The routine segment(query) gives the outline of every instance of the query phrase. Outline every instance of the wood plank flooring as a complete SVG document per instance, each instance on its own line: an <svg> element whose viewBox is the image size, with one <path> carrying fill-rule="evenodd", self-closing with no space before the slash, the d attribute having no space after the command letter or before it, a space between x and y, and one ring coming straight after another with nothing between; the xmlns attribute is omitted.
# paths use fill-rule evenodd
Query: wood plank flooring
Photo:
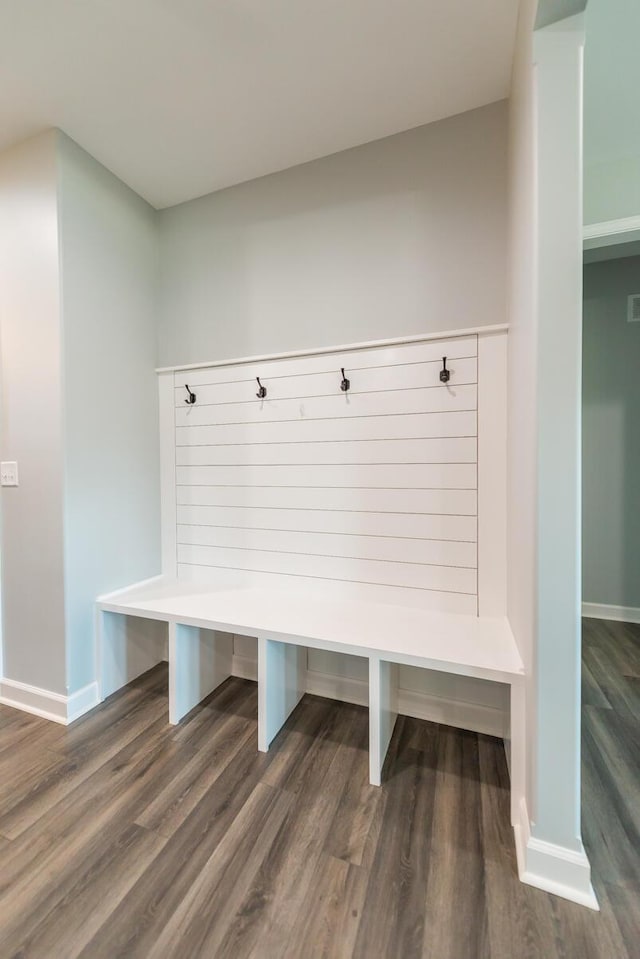
<svg viewBox="0 0 640 959"><path fill-rule="evenodd" d="M518 883L509 813L508 777L502 744L493 738L402 717L397 724L381 790L368 785L366 710L306 695L267 755L257 754L255 684L237 679L230 680L176 728L167 723L167 676L164 666L153 670L68 729L0 706L0 958L5 959L314 959L640 959L640 627L584 620L583 829L602 912L595 913Z"/></svg>

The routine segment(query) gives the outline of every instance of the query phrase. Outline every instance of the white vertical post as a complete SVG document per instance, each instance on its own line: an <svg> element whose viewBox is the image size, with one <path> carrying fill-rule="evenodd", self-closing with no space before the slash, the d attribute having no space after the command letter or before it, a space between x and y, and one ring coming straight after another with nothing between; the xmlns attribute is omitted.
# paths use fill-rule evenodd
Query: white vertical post
<svg viewBox="0 0 640 959"><path fill-rule="evenodd" d="M370 657L369 664L369 744L370 780L372 785L382 785L382 770L397 718L398 666L375 657Z"/></svg>
<svg viewBox="0 0 640 959"><path fill-rule="evenodd" d="M169 722L175 725L192 709L232 674L233 639L231 635L170 622L169 627Z"/></svg>
<svg viewBox="0 0 640 959"><path fill-rule="evenodd" d="M482 616L505 616L507 611L506 594L506 555L507 527L506 518L507 482L507 332L478 334L478 614Z"/></svg>
<svg viewBox="0 0 640 959"><path fill-rule="evenodd" d="M264 637L258 638L258 750L265 752L305 692L306 648L270 640Z"/></svg>
<svg viewBox="0 0 640 959"><path fill-rule="evenodd" d="M177 530L175 463L176 459L175 408L174 387L175 377L173 372L158 373L159 403L160 453L161 515L161 555L163 575L174 579L177 575L177 552L176 548Z"/></svg>
<svg viewBox="0 0 640 959"><path fill-rule="evenodd" d="M525 766L526 762L526 707L525 698L526 692L524 678L511 682L510 691L510 786L511 808L511 824L518 827L521 823L521 813L522 803L525 798L526 780Z"/></svg>

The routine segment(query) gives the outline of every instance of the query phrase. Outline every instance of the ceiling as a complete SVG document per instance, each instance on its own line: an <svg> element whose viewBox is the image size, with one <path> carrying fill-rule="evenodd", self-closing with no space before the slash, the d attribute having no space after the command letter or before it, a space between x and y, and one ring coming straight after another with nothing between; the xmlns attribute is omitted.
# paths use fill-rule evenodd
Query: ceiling
<svg viewBox="0 0 640 959"><path fill-rule="evenodd" d="M518 0L46 0L0 0L0 150L48 127L59 127L158 209L213 191L495 101L508 95Z"/></svg>

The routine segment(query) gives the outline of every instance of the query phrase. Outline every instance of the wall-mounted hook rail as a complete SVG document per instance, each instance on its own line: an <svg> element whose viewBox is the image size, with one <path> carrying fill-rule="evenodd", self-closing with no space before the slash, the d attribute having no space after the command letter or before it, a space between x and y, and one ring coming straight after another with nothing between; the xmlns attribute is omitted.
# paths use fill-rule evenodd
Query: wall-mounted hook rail
<svg viewBox="0 0 640 959"><path fill-rule="evenodd" d="M185 383L185 388L188 394L188 398L184 402L189 405L194 405L196 402L196 394L190 390L189 386Z"/></svg>
<svg viewBox="0 0 640 959"><path fill-rule="evenodd" d="M350 388L350 380L345 376L345 372L344 368L341 368L342 380L340 384L340 388L343 392L347 392Z"/></svg>
<svg viewBox="0 0 640 959"><path fill-rule="evenodd" d="M448 383L450 379L451 371L447 369L447 360L446 355L443 359L443 368L439 374L440 381L443 383Z"/></svg>
<svg viewBox="0 0 640 959"><path fill-rule="evenodd" d="M258 399L264 399L267 395L267 389L261 383L259 377L256 377L259 389L256 395Z"/></svg>

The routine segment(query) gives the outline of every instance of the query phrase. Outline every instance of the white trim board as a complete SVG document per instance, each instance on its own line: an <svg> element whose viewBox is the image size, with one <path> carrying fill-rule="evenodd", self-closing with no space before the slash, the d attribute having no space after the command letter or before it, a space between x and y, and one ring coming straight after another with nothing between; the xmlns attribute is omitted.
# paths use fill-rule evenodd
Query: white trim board
<svg viewBox="0 0 640 959"><path fill-rule="evenodd" d="M636 624L640 624L640 608L612 605L582 602L582 616L586 618L591 618L629 623Z"/></svg>
<svg viewBox="0 0 640 959"><path fill-rule="evenodd" d="M508 324L497 324L486 326L409 336L341 345L286 352L220 360L157 368L155 372L159 374L170 372L177 372L207 368L232 366L237 365L259 363L275 360L316 356L327 354L348 352L404 345L463 337L508 332Z"/></svg>
<svg viewBox="0 0 640 959"><path fill-rule="evenodd" d="M397 712L402 715L502 738L508 726L508 715L497 707L441 697L400 687L398 691ZM321 671L307 669L305 675L305 691L310 694L365 707L369 706L369 692L367 680L339 676ZM258 677L257 670L257 659L247 656L233 654L232 676L255 681Z"/></svg>
<svg viewBox="0 0 640 959"><path fill-rule="evenodd" d="M625 218L585 225L583 229L583 249L591 249L633 241L640 238L640 215Z"/></svg>
<svg viewBox="0 0 640 959"><path fill-rule="evenodd" d="M3 677L0 681L0 703L63 725L68 725L99 704L98 686L96 681L67 696L9 679Z"/></svg>
<svg viewBox="0 0 640 959"><path fill-rule="evenodd" d="M579 849L572 849L532 837L526 801L521 798L519 821L514 826L514 830L519 878L522 882L595 910L599 912L599 905L591 883L591 871L589 861L580 841Z"/></svg>

